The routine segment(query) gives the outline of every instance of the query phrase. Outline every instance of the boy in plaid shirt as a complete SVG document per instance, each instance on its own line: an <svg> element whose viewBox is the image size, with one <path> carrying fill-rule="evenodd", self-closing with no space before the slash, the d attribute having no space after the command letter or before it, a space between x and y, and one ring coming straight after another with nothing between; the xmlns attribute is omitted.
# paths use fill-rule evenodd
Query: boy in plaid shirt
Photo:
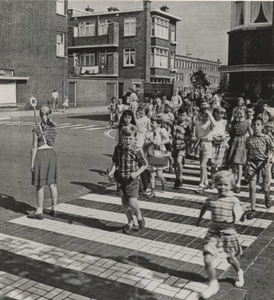
<svg viewBox="0 0 274 300"><path fill-rule="evenodd" d="M177 118L178 118L174 123L172 134L173 139L172 154L174 161L175 172L176 178L174 186L176 188L181 187L183 184L183 178L182 174L183 170L183 163L186 153L186 141L190 139L191 137L191 129L189 124L187 121L187 110L183 108L178 109L178 114Z"/></svg>
<svg viewBox="0 0 274 300"><path fill-rule="evenodd" d="M112 156L113 163L110 171L108 175L111 179L113 177L116 170L116 178L118 190L120 193L123 207L129 223L122 229L125 234L131 234L134 229L138 229L134 224L133 214L135 214L138 222L139 229L144 229L145 221L142 215L137 201L139 188L139 176L147 167L147 162L144 156L142 149L137 147L135 142L137 134L137 129L134 127L126 127L121 130L122 144L115 146L113 157Z"/></svg>
<svg viewBox="0 0 274 300"><path fill-rule="evenodd" d="M263 120L258 117L252 122L253 132L253 136L248 137L246 142L247 154L247 176L249 180L249 190L251 206L251 210L247 214L247 219L253 219L255 213L256 195L256 178L258 175L258 182L263 181L263 188L265 196L265 206L270 209L271 205L270 188L269 182L270 180L269 164L269 160L272 155L274 148L274 144L269 135L262 134L263 124Z"/></svg>

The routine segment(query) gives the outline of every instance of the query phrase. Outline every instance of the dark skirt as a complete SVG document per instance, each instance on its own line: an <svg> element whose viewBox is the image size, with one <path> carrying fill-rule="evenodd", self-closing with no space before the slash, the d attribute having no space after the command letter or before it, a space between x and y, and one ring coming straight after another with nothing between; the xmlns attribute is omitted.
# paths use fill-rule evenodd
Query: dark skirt
<svg viewBox="0 0 274 300"><path fill-rule="evenodd" d="M37 150L37 151L34 163L34 172L32 172L32 185L41 187L45 185L57 184L57 157L55 151L51 148L46 148L44 149Z"/></svg>

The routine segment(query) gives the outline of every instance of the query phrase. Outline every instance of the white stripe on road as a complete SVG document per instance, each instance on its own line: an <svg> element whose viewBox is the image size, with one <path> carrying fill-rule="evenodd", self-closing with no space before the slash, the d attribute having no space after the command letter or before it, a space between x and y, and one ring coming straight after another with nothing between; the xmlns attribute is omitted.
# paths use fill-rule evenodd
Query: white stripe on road
<svg viewBox="0 0 274 300"><path fill-rule="evenodd" d="M62 124L62 126L58 126L59 129L64 128L69 128L76 127L84 125L85 124L76 124L72 125L67 125L63 126Z"/></svg>
<svg viewBox="0 0 274 300"><path fill-rule="evenodd" d="M56 127L68 125L72 125L72 123L58 123L60 124L56 123L58 124L55 123Z"/></svg>
<svg viewBox="0 0 274 300"><path fill-rule="evenodd" d="M84 129L85 130L90 131L102 129L105 129L105 127L96 127L98 128Z"/></svg>
<svg viewBox="0 0 274 300"><path fill-rule="evenodd" d="M154 241L147 239L102 230L98 229L60 222L53 220L45 219L39 223L37 220L30 219L26 217L22 217L9 222L29 227L67 235L92 241L102 243L133 250L157 255L158 256L170 258L203 266L204 264L202 251L193 248L185 247L173 244L169 244L162 242ZM220 257L214 260L214 265L217 269L226 270L230 265ZM76 214L78 210L75 206L72 206L73 210L73 214ZM224 258L226 254L222 253L221 256ZM122 215L122 219L126 219L125 215ZM201 230L201 228L197 228L197 230Z"/></svg>
<svg viewBox="0 0 274 300"><path fill-rule="evenodd" d="M92 128L100 125L88 125L86 126L85 126L74 128L71 129L74 130L86 128Z"/></svg>
<svg viewBox="0 0 274 300"><path fill-rule="evenodd" d="M150 210L163 212L175 214L185 216L194 217L198 217L201 210L192 208L180 206L166 204L144 201L138 200L138 202L142 208ZM79 198L82 199L89 200L97 202L101 202L120 205L121 201L119 197L110 196L108 195L89 194ZM261 228L267 228L272 222L272 220L268 220L262 219L254 218L251 220L246 220L243 222L239 222L239 224L249 226ZM208 210L203 217L205 219L210 219L211 214ZM167 194L169 192L162 192ZM160 193L160 197L163 197ZM175 194L174 192L170 194ZM186 200L188 199L183 199Z"/></svg>
<svg viewBox="0 0 274 300"><path fill-rule="evenodd" d="M69 251L59 248L50 246L20 238L0 234L0 249L4 249L10 252L39 261L47 262L49 264L54 265L92 275L112 281L116 281L142 289L161 294L166 295L167 291L169 296L173 296L179 299L186 299L186 296L197 294L207 287L205 284L184 279L178 277L144 268L119 262L105 258L101 258L97 256L87 255L73 251ZM85 297L67 292L67 298L65 298L62 290L58 289L17 276L12 275L4 276L8 273L1 272L0 275L10 280L11 286L13 288L24 290L28 292L32 290L31 286L36 288L36 293L41 292L45 299L53 299L58 294L57 299L74 299L85 300L90 299ZM16 292L14 291L11 295L15 296ZM25 288L29 285L30 289ZM24 298L16 298L19 299L26 299Z"/></svg>

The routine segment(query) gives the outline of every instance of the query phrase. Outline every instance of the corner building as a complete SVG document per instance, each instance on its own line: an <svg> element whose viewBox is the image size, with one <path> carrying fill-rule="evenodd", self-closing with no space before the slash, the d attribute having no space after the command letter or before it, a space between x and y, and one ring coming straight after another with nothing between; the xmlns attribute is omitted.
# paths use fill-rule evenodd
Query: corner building
<svg viewBox="0 0 274 300"><path fill-rule="evenodd" d="M234 92L240 94L244 94L245 98L249 98L253 103L256 102L258 95L263 99L269 101L273 107L274 103L274 36L273 13L273 2L249 1L235 1L231 3L231 29L228 33L229 38L228 61L228 65L219 67L220 72L229 73L230 83L230 89Z"/></svg>
<svg viewBox="0 0 274 300"><path fill-rule="evenodd" d="M67 38L67 0L14 0L10 1L6 0L0 0L0 16L1 20L0 45L0 107L17 109L21 110L30 109L29 99L33 96L38 100L38 108L49 100L54 89L58 89L61 102L68 89L67 74L67 48L66 44Z"/></svg>
<svg viewBox="0 0 274 300"><path fill-rule="evenodd" d="M151 96L160 92L171 96L175 78L174 67L176 52L176 23L182 19L169 13L168 7L163 6L159 9L151 9L151 2L147 0L143 2L143 8L139 9L121 11L114 7L110 7L107 12L98 13L87 7L85 11L73 9L68 10L69 19L68 28L69 76L69 88L70 100L77 99L77 106L101 105L108 104L112 96L121 98L132 88L140 88L144 95Z"/></svg>

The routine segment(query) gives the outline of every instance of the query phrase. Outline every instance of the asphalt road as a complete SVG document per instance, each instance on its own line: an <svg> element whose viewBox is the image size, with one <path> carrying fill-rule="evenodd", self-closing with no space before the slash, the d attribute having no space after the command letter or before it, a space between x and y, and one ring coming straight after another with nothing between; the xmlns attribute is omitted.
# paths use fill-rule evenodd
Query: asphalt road
<svg viewBox="0 0 274 300"><path fill-rule="evenodd" d="M105 129L101 128L106 126L108 116L98 115L58 115L54 116L53 121L57 123L57 127L69 123L72 125L83 124L83 125L72 127L57 128L58 136L55 147L58 158L58 202L64 202L86 194L91 191L95 191L99 184L105 185L106 179L101 172L110 166L111 160L110 156L113 150L114 140L104 135ZM1 188L0 193L2 199L0 211L6 220L14 217L16 213L20 214L34 207L36 202L35 193L35 188L31 184L30 159L30 153L32 138L32 125L27 125L27 122L33 121L33 118L29 118L11 119L10 124L14 121L19 123L9 125L1 123L0 138L1 142L0 153L1 164L0 173ZM45 190L45 207L50 206L50 194L47 188ZM101 129L95 130L86 130L90 124Z"/></svg>

